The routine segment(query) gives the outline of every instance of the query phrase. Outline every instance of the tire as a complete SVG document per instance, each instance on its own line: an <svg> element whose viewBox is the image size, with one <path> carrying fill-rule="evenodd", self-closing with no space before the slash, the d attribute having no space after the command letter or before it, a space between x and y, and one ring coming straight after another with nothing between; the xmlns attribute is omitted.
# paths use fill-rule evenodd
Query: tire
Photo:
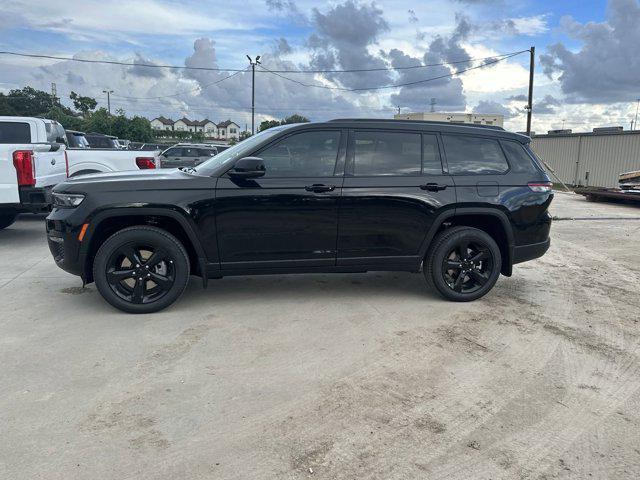
<svg viewBox="0 0 640 480"><path fill-rule="evenodd" d="M179 298L187 286L190 273L190 264L188 255L182 243L168 232L159 228L148 226L135 226L118 231L106 240L97 251L93 266L93 276L98 290L105 300L113 306L128 313L152 313L166 308Z"/></svg>
<svg viewBox="0 0 640 480"><path fill-rule="evenodd" d="M0 230L1 230L8 227L13 224L16 220L19 214L15 214L11 213L12 214L1 214L0 217Z"/></svg>
<svg viewBox="0 0 640 480"><path fill-rule="evenodd" d="M500 274L502 260L500 250L494 239L484 231L470 227L460 226L451 228L442 232L434 239L425 259L424 274L428 284L435 289L446 299L460 302L473 301L483 296L493 288Z"/></svg>

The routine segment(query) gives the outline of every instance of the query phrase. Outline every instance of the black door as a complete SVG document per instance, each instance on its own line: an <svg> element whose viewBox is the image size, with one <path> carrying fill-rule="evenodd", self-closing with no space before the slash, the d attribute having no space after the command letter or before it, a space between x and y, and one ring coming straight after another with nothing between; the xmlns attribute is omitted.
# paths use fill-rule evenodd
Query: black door
<svg viewBox="0 0 640 480"><path fill-rule="evenodd" d="M456 198L454 185L450 176L443 171L437 134L403 131L355 130L350 132L346 173L339 214L338 265L377 265L402 266L419 264L420 250L426 235L436 216L446 208L452 208Z"/></svg>
<svg viewBox="0 0 640 480"><path fill-rule="evenodd" d="M235 180L225 175L218 180L216 191L218 243L222 269L294 268L335 265L336 251L338 206L343 179L344 161L346 146L341 144L341 130L310 130L290 134L280 138L254 154L264 160L266 171L265 177L248 180Z"/></svg>

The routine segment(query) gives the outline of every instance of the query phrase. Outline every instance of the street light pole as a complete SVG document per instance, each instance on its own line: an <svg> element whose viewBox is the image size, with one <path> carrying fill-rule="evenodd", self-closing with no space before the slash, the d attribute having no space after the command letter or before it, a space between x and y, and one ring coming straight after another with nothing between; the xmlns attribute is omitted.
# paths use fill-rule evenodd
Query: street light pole
<svg viewBox="0 0 640 480"><path fill-rule="evenodd" d="M102 92L107 94L108 112L109 116L111 115L110 104L110 94L114 92L113 90L103 90Z"/></svg>
<svg viewBox="0 0 640 480"><path fill-rule="evenodd" d="M637 123L638 121L638 107L640 107L640 98L638 98L637 101L635 116L634 125L635 129L638 129Z"/></svg>
<svg viewBox="0 0 640 480"><path fill-rule="evenodd" d="M255 68L258 63L259 65L261 56L257 55L254 62L249 55L246 55L249 61L252 68L252 114L251 116L252 120L252 135L255 134Z"/></svg>

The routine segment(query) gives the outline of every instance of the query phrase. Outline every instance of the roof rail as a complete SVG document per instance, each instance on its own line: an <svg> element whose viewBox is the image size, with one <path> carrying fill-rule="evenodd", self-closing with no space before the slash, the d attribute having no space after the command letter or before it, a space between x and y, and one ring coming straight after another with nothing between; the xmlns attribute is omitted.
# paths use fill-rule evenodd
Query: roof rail
<svg viewBox="0 0 640 480"><path fill-rule="evenodd" d="M340 118L329 120L329 122L351 122L368 123L383 122L396 123L400 122L405 123L416 123L428 125L456 126L463 127L483 128L488 129L504 131L504 128L499 126L478 124L460 123L437 121L418 120L398 119L387 119L365 118Z"/></svg>

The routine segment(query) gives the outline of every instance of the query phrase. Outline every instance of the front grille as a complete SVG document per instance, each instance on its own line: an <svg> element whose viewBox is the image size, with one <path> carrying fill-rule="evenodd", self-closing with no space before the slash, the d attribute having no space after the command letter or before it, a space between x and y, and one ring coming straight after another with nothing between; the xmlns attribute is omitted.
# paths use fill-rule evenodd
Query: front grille
<svg viewBox="0 0 640 480"><path fill-rule="evenodd" d="M64 243L61 237L48 237L48 243L50 251L53 256L56 263L61 263L64 259Z"/></svg>

